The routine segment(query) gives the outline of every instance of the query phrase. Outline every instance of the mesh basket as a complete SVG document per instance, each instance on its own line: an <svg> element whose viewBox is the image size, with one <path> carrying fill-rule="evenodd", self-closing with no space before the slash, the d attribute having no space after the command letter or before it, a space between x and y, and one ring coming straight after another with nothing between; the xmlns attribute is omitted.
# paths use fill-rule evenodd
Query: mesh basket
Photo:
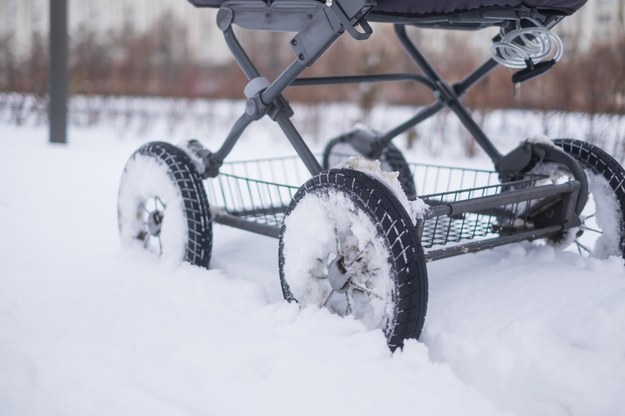
<svg viewBox="0 0 625 416"><path fill-rule="evenodd" d="M301 161L298 157L288 157L224 163L217 177L207 181L207 196L212 207L216 208L217 212L223 212L250 222L277 227L281 227L285 212L299 186L305 182L310 175Z"/></svg>
<svg viewBox="0 0 625 416"><path fill-rule="evenodd" d="M511 203L498 205L453 215L438 215L426 218L423 222L422 244L424 248L483 237L524 230L532 227L528 216L536 200L527 199ZM533 187L544 177L532 175L517 181L500 183L498 174L492 171L425 165L412 165L414 180L421 184L421 189L417 184L417 190L423 189L433 191L420 197L431 207L478 199Z"/></svg>
<svg viewBox="0 0 625 416"><path fill-rule="evenodd" d="M287 157L224 163L218 177L207 181L207 194L211 205L218 215L224 213L251 222L281 228L285 212L297 190L310 176L300 159L294 156ZM500 183L497 173L493 171L422 164L410 164L419 197L433 208L459 202L487 197L535 186L540 177L535 176L514 182ZM499 234L528 228L530 223L526 217L530 207L535 201L528 200L451 215L441 215L427 216L422 223L422 243L424 248Z"/></svg>

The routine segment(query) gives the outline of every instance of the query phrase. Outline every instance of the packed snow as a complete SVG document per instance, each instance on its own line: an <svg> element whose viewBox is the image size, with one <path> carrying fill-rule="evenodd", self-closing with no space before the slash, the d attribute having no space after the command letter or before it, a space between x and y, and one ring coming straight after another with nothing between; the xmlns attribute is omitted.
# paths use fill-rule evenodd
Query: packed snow
<svg viewBox="0 0 625 416"><path fill-rule="evenodd" d="M184 215L184 203L177 189L168 175L166 167L155 159L135 152L126 165L120 180L118 197L118 216L121 244L127 248L144 245L146 249L161 256L161 261L177 262L185 259L186 219ZM142 229L144 212L161 211L165 209L167 204L167 215L158 239L146 239L147 244L139 243L136 238Z"/></svg>
<svg viewBox="0 0 625 416"><path fill-rule="evenodd" d="M123 249L119 241L116 209L119 180L127 159L143 141L164 139L176 143L188 138L188 131L153 130L150 137L127 133L124 126L72 127L69 146L47 145L45 126L10 126L0 124L0 415L24 415L370 415L393 414L458 415L623 415L625 406L625 269L622 258L594 259L539 243L521 243L428 264L430 286L428 312L422 337L391 355L381 330L369 330L361 322L312 307L303 309L283 301L279 281L277 240L215 225L211 271L161 260L140 249ZM234 159L289 154L287 142L263 125L235 147ZM221 131L199 132L197 136L213 150L220 144ZM422 151L406 151L408 160L435 163ZM485 165L483 158L469 161L453 160L453 164Z"/></svg>
<svg viewBox="0 0 625 416"><path fill-rule="evenodd" d="M598 229L605 230L595 243L593 255L599 258L606 258L612 255L618 255L618 249L620 240L619 225L622 220L619 209L619 203L607 180L601 175L596 174L594 175L589 175L589 187L593 200L591 201L595 209L595 217L588 220L586 226L593 227L596 223Z"/></svg>
<svg viewBox="0 0 625 416"><path fill-rule="evenodd" d="M388 249L368 215L344 194L329 190L325 193L312 192L302 198L286 219L283 238L284 250L284 274L291 293L302 306L315 305L326 305L329 310L344 316L348 308L352 310L351 315L362 321L366 328L387 328L389 321L394 322L396 310L390 303L393 296L393 285L389 277L391 273L388 257ZM363 291L350 290L346 293L339 293L334 287L342 288L348 283L347 276L352 279L351 284L369 291L373 295L369 295ZM333 265L342 255L345 260L340 264L349 272L332 274ZM331 282L333 275L339 275L339 284Z"/></svg>
<svg viewBox="0 0 625 416"><path fill-rule="evenodd" d="M424 217L427 213L429 208L418 196L416 200L410 201L404 191L398 178L400 173L391 171L384 171L381 167L380 161L376 160L368 160L360 156L356 157L351 157L346 161L336 167L343 168L359 170L373 177L379 181L392 191L404 208L414 222Z"/></svg>

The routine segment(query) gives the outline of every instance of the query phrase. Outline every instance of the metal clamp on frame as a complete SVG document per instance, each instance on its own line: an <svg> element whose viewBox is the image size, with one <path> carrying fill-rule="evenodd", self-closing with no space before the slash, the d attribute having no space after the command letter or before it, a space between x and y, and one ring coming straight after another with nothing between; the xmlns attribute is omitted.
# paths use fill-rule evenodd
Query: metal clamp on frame
<svg viewBox="0 0 625 416"><path fill-rule="evenodd" d="M549 142L535 142L527 140L503 157L495 164L495 168L500 175L503 181L510 180L516 177L532 171L537 166L544 163L551 162L564 166L571 172L576 181L580 182L580 190L574 205L575 211L578 215L581 213L588 199L588 181L585 172L576 160L571 156Z"/></svg>
<svg viewBox="0 0 625 416"><path fill-rule="evenodd" d="M311 66L335 40L346 30L356 40L364 40L369 38L374 31L363 18L377 4L371 0L327 0L321 12L314 15L309 24L291 40L291 47L298 61L305 66ZM363 31L358 31L355 26L360 26Z"/></svg>
<svg viewBox="0 0 625 416"><path fill-rule="evenodd" d="M231 0L223 3L218 14L218 24L221 30L225 30L223 24L234 24L246 30L267 31L300 32L323 7L323 3L315 0L278 0L267 2L263 1ZM223 15L220 19L219 14ZM225 19L226 15L230 17Z"/></svg>
<svg viewBox="0 0 625 416"><path fill-rule="evenodd" d="M371 27L365 20L361 18L376 6L376 2L368 0L343 0L339 3L334 0L326 0L326 8L333 13L328 17L336 17L341 26L356 40L365 40L369 38L373 32ZM362 27L362 32L357 30L356 26Z"/></svg>

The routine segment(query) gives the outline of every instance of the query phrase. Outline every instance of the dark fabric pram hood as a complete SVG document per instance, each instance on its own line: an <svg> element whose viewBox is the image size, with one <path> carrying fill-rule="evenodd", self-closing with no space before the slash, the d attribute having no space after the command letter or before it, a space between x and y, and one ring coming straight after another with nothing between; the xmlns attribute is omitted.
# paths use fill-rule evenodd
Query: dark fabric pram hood
<svg viewBox="0 0 625 416"><path fill-rule="evenodd" d="M496 7L507 7L524 6L541 9L561 11L567 14L571 14L584 5L587 0L481 0L414 0L410 1L402 0L381 0L373 11L392 14L414 15L443 14L495 6Z"/></svg>
<svg viewBox="0 0 625 416"><path fill-rule="evenodd" d="M421 15L444 14L477 9L485 7L507 7L524 6L541 9L558 11L567 14L571 14L584 5L587 0L379 0L374 12L389 14L410 15L416 16ZM194 5L200 7L219 7L226 0L188 0Z"/></svg>

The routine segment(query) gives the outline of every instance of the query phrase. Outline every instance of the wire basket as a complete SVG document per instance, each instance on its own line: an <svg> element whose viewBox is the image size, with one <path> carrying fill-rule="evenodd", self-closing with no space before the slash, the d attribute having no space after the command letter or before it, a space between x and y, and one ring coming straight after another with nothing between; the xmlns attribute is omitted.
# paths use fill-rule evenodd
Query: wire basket
<svg viewBox="0 0 625 416"><path fill-rule="evenodd" d="M537 201L530 199L524 199L507 204L494 204L490 207L453 215L437 215L425 218L422 225L422 246L426 249L438 245L442 245L480 238L527 230L533 227L529 217L532 207ZM484 170L413 164L411 168L415 181L421 184L421 189L417 184L417 190L433 191L419 197L431 207L478 199L502 194L536 186L544 177L536 175L528 175L520 180L500 184L498 172Z"/></svg>
<svg viewBox="0 0 625 416"><path fill-rule="evenodd" d="M216 209L217 213L223 212L249 222L276 227L281 227L287 207L300 186L307 180L310 175L299 158L295 156L233 162L224 163L220 170L220 174L215 178L207 181L207 196L212 207Z"/></svg>
<svg viewBox="0 0 625 416"><path fill-rule="evenodd" d="M311 175L297 156L224 163L217 177L206 181L207 196L217 215L224 214L257 224L280 228L287 208L298 189ZM414 163L410 164L419 197L432 207L442 206L459 202L487 197L535 186L540 177L533 176L514 182L500 183L497 172L483 170ZM424 248L490 236L527 228L531 225L526 215L535 201L527 200L508 204L498 205L472 212L464 212L460 214L427 216L420 224L422 235L421 241Z"/></svg>

